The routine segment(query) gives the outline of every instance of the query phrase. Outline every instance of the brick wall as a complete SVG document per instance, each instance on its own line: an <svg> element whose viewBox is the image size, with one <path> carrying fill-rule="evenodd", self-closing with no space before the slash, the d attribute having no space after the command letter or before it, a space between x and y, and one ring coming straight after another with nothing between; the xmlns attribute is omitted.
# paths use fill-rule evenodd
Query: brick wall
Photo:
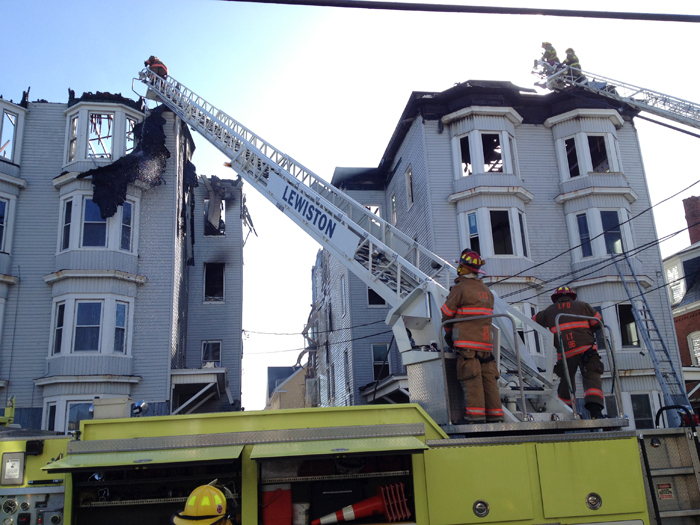
<svg viewBox="0 0 700 525"><path fill-rule="evenodd" d="M687 339L689 333L700 330L700 309L692 312L678 316L674 319L681 358L683 367L693 366L690 355L690 351Z"/></svg>

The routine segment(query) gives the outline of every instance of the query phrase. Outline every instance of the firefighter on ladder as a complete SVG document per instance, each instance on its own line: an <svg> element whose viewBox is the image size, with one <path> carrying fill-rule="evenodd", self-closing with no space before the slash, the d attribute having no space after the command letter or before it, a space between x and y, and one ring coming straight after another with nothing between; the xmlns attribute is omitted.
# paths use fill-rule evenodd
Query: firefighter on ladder
<svg viewBox="0 0 700 525"><path fill-rule="evenodd" d="M581 66L579 60L574 51L573 48L569 48L565 51L567 55L565 60L563 61L563 65L567 67L567 75L574 81L581 81L585 79L581 72Z"/></svg>
<svg viewBox="0 0 700 525"><path fill-rule="evenodd" d="M603 418L604 399L601 376L604 370L604 366L598 354L593 330L603 329L601 315L588 303L577 300L577 295L567 286L560 286L551 297L553 304L543 311L537 313L532 319L555 334L555 344L557 348L558 358L554 371L561 379L558 389L558 397L570 407L572 403L568 385L565 379L561 354L563 345L572 391L576 390L575 377L577 369L581 368L585 406L593 419ZM569 314L593 317L600 321L562 317L559 321L560 335L556 338L556 316L569 313Z"/></svg>
<svg viewBox="0 0 700 525"><path fill-rule="evenodd" d="M465 319L465 321L450 324L445 326L445 342L458 353L457 375L459 380L463 381L466 395L466 422L471 423L491 423L503 421L503 411L497 382L499 375L492 352L493 348L491 329L491 318L487 318L467 321L470 317L493 314L494 297L492 293L477 277L484 272L480 268L485 263L476 252L467 249L462 252L458 269L458 276L442 308L442 320Z"/></svg>
<svg viewBox="0 0 700 525"><path fill-rule="evenodd" d="M162 61L155 56L151 55L148 60L143 63L147 67L157 75L163 78L167 77L168 73L168 69Z"/></svg>
<svg viewBox="0 0 700 525"><path fill-rule="evenodd" d="M554 68L554 67L559 65L559 59L555 49L550 42L542 42L543 54L541 58L542 61L545 62Z"/></svg>

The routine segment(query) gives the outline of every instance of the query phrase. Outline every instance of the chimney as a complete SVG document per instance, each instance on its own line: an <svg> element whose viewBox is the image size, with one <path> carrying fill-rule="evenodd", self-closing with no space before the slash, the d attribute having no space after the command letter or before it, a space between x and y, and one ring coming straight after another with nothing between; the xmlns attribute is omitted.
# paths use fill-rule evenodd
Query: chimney
<svg viewBox="0 0 700 525"><path fill-rule="evenodd" d="M700 241L700 197L693 196L683 200L683 204L685 209L685 213L691 244L694 244Z"/></svg>

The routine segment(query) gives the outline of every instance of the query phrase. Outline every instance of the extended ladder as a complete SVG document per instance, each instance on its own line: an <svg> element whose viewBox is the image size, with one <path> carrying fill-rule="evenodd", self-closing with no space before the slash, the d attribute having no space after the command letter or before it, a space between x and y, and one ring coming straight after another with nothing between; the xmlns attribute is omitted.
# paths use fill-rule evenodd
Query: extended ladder
<svg viewBox="0 0 700 525"><path fill-rule="evenodd" d="M686 406L690 405L684 384L671 358L670 352L652 312L641 284L625 251L622 255L612 255L620 278L631 304L631 309L639 332L654 365L655 374L663 392L665 405L681 405ZM622 259L626 264L640 294L634 296L627 283L626 277L623 271ZM674 426L679 426L679 420L676 412L670 412L670 418ZM635 301L642 301L641 309L635 305Z"/></svg>
<svg viewBox="0 0 700 525"><path fill-rule="evenodd" d="M392 327L399 350L405 352L413 348L405 329L409 327L416 345L429 345L431 340L440 339L441 307L448 293L448 288L456 275L456 269L447 261L436 255L308 169L261 138L170 76L165 80L148 69L139 72L139 78L148 88L147 98L159 99L178 116L230 159L230 167L353 272L393 307L387 317L387 323ZM494 322L500 328L502 352L510 355L510 362L515 359L517 348L522 348L523 361L530 364L524 377L533 383L551 385L551 366L543 378L521 342L512 338L510 324ZM494 312L508 314L543 336L546 353L553 355L552 339L548 331L496 296Z"/></svg>
<svg viewBox="0 0 700 525"><path fill-rule="evenodd" d="M546 88L558 91L570 86L575 86L590 92L625 103L636 108L664 118L700 129L700 104L695 103L675 97L577 69L565 67L546 78Z"/></svg>

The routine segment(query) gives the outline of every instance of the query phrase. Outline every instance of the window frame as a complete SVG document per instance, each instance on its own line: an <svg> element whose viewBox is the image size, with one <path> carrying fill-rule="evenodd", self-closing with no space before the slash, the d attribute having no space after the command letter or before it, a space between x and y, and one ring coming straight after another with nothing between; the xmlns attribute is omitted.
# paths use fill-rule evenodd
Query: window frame
<svg viewBox="0 0 700 525"><path fill-rule="evenodd" d="M48 426L51 407L54 407L54 431L59 433L68 434L68 419L71 405L82 404L87 404L92 405L95 398L108 399L120 398L124 395L116 394L105 394L97 391L94 395L61 395L45 397L43 401L42 420L42 430L48 430ZM80 422L78 422L78 429L80 426Z"/></svg>
<svg viewBox="0 0 700 525"><path fill-rule="evenodd" d="M123 252L132 253L133 251L134 229L134 210L135 206L133 202L127 200L119 206L119 230L120 228L119 245L118 250ZM123 248L124 234L125 226L129 231L129 244L128 248ZM125 205L129 205L130 211L129 224L124 224L125 209Z"/></svg>
<svg viewBox="0 0 700 525"><path fill-rule="evenodd" d="M388 304L381 296L370 287L368 285L367 290L367 307L372 309L381 308L387 308ZM372 303L371 299L371 294L375 294L378 299L382 301L382 303Z"/></svg>
<svg viewBox="0 0 700 525"><path fill-rule="evenodd" d="M584 211L583 213L579 213L575 215L575 219L577 228L578 236L579 243L580 255L582 259L594 256L593 247L591 241L590 226L589 226L587 213ZM581 229L581 219L582 217L585 224L587 240L584 240L584 235ZM584 248L587 246L590 252L587 256Z"/></svg>
<svg viewBox="0 0 700 525"><path fill-rule="evenodd" d="M106 250L137 255L140 202L140 197L129 194L124 202L131 206L131 229L130 250L121 249L122 231L122 223L124 215L124 205L118 205L117 213L105 220L105 246L83 246L86 200L92 200L93 193L80 190L64 195L60 201L60 218L58 226L56 255L75 250L95 251ZM64 249L65 217L66 204L71 201L71 221L68 225L69 238L68 247Z"/></svg>
<svg viewBox="0 0 700 525"><path fill-rule="evenodd" d="M16 154L18 139L18 132L20 124L20 113L11 111L7 108L0 106L0 148L3 148L2 140L7 138L4 132L6 114L11 122L10 116L14 116L15 120L12 131L12 137L8 140L10 153L9 158L5 156L7 146L0 151L0 159L13 164L17 164L17 154Z"/></svg>
<svg viewBox="0 0 700 525"><path fill-rule="evenodd" d="M114 337L114 343L112 349L112 353L124 355L126 354L127 344L127 338L129 331L129 303L125 301L115 300L115 314ZM117 330L123 330L124 334L122 339L123 343L123 348L118 352L116 348L117 340ZM122 327L118 325L119 313L119 307L123 305L125 309L124 316L124 326Z"/></svg>
<svg viewBox="0 0 700 525"><path fill-rule="evenodd" d="M225 304L226 300L226 262L218 262L210 261L204 263L203 272L203 293L202 300L203 304ZM221 279L222 279L221 286L221 299L217 299L216 296L211 295L207 296L207 268L212 265L221 265L223 268Z"/></svg>
<svg viewBox="0 0 700 525"><path fill-rule="evenodd" d="M617 326L619 334L620 351L638 351L643 348L642 339L632 313L631 309L633 305L627 302L615 303L615 309ZM632 315L632 325L635 331L637 342L637 344L624 344L623 329L620 314L620 306L630 307L630 315ZM629 324L624 325L628 326Z"/></svg>
<svg viewBox="0 0 700 525"><path fill-rule="evenodd" d="M396 225L397 221L397 215L396 196L393 192L390 198L391 219L392 225Z"/></svg>
<svg viewBox="0 0 700 525"><path fill-rule="evenodd" d="M586 132L580 131L571 135L567 135L555 141L561 182L577 179L591 175L595 175L617 173L622 173L622 166L618 141L616 134L612 132ZM589 137L602 137L605 148L609 168L608 171L598 172L594 171L593 160L590 148ZM578 163L578 168L579 174L572 176L569 164L566 141L574 139L575 152Z"/></svg>
<svg viewBox="0 0 700 525"><path fill-rule="evenodd" d="M91 196L89 197L85 196L82 200L81 213L81 226L79 247L83 249L107 249L109 246L109 237L108 219L103 219L99 221L87 221L87 212L88 202L91 202L99 210L99 206L94 201ZM105 239L103 245L85 245L85 228L86 224L104 224L104 235Z"/></svg>
<svg viewBox="0 0 700 525"><path fill-rule="evenodd" d="M376 382L384 379L392 374L391 357L390 352L390 348L388 343L370 343L370 354L372 361L372 380ZM383 358L381 362L375 360L375 347L384 347L384 351L386 352L386 376L379 378L376 377L377 375L376 367L379 366L381 367L384 362Z"/></svg>
<svg viewBox="0 0 700 525"><path fill-rule="evenodd" d="M342 317L345 317L347 310L347 292L346 279L345 275L341 275L340 289L341 293L341 307Z"/></svg>
<svg viewBox="0 0 700 525"><path fill-rule="evenodd" d="M513 175L520 178L520 173L518 165L517 138L505 129L496 130L475 129L453 137L453 158L455 174L455 180L474 175ZM487 172L485 168L484 147L484 135L498 135L498 140L501 151L501 164L502 170ZM464 151L467 151L470 162L464 163ZM476 170L474 166L481 166L480 170Z"/></svg>
<svg viewBox="0 0 700 525"><path fill-rule="evenodd" d="M1 217L0 226L0 252L6 252L5 247L6 240L8 231L8 226L11 203L10 199L5 198L0 195L0 204L4 203L5 207L4 213L0 217Z"/></svg>
<svg viewBox="0 0 700 525"><path fill-rule="evenodd" d="M686 336L688 347L689 356L691 361L691 366L696 367L700 367L700 331L693 331ZM693 336L697 337L698 343L698 351L699 352L695 353L693 342Z"/></svg>
<svg viewBox="0 0 700 525"><path fill-rule="evenodd" d="M214 368L220 368L221 366L223 345L223 341L218 339L212 340L201 340L201 351L200 358L201 368L205 368L205 364L210 363L214 363ZM205 346L209 344L218 344L218 360L211 359L205 360Z"/></svg>
<svg viewBox="0 0 700 525"><path fill-rule="evenodd" d="M71 246L71 230L73 221L74 207L74 200L72 196L63 200L61 210L62 210L61 217L59 245L58 251L62 252L70 250ZM67 222L66 221L67 215L70 215ZM68 213L68 209L70 209L70 213Z"/></svg>
<svg viewBox="0 0 700 525"><path fill-rule="evenodd" d="M54 309L52 323L53 328L52 333L51 356L61 355L66 355L61 353L61 351L64 347L65 332L66 324L66 301L61 301L54 303ZM59 318L61 319L61 323L60 327L58 326ZM55 350L58 345L58 351ZM62 313L59 311L62 309ZM60 335L58 332L60 329Z"/></svg>
<svg viewBox="0 0 700 525"><path fill-rule="evenodd" d="M626 250L626 244L623 232L621 216L619 209L613 209L599 208L599 212L600 218L603 243L605 247L605 251L604 255L612 255L624 253ZM610 230L606 232L603 217L603 213L616 213L618 230ZM608 243L609 235L616 232L619 232L620 252L612 252L608 251Z"/></svg>
<svg viewBox="0 0 700 525"><path fill-rule="evenodd" d="M467 212L467 240L469 248L477 253L481 254L480 238L479 229L479 223L477 211ZM472 227L471 220L472 216L474 220L474 229L476 233L472 233ZM473 239L476 239L476 245L475 247Z"/></svg>
<svg viewBox="0 0 700 525"><path fill-rule="evenodd" d="M84 300L83 298L76 300L73 314L71 354L83 355L96 354L100 354L102 349L103 325L105 311L103 300L93 299ZM98 330L97 346L96 350L89 349L85 350L76 350L77 332L79 327L78 322L79 309L81 304L100 304L100 312L99 325L80 325L80 327L93 328L97 326Z"/></svg>
<svg viewBox="0 0 700 525"><path fill-rule="evenodd" d="M112 161L114 158L114 146L116 130L116 114L112 111L100 111L96 109L90 109L88 112L88 116L86 140L85 159L88 160L107 160ZM91 127L93 124L92 119L93 115L101 117L99 124L102 128L101 118L104 117L111 117L111 125L108 124L108 128L111 127L111 133L104 137L109 139L109 152L105 146L104 149L104 155L98 153L94 150L95 154L91 155L90 150L91 142L96 140L104 145L104 141L100 140L102 137L98 133L96 139L91 139Z"/></svg>
<svg viewBox="0 0 700 525"><path fill-rule="evenodd" d="M413 166L409 165L406 170L405 174L406 180L407 209L411 209L414 203L414 189L413 180L412 167Z"/></svg>
<svg viewBox="0 0 700 525"><path fill-rule="evenodd" d="M488 208L489 223L492 247L494 257L512 257L517 256L516 251L516 242L514 242L513 227L513 222L511 216L511 210L508 208L492 208ZM510 243L511 253L496 253L496 244L494 240L494 233L493 214L494 212L501 213L505 212L508 219L508 228Z"/></svg>

